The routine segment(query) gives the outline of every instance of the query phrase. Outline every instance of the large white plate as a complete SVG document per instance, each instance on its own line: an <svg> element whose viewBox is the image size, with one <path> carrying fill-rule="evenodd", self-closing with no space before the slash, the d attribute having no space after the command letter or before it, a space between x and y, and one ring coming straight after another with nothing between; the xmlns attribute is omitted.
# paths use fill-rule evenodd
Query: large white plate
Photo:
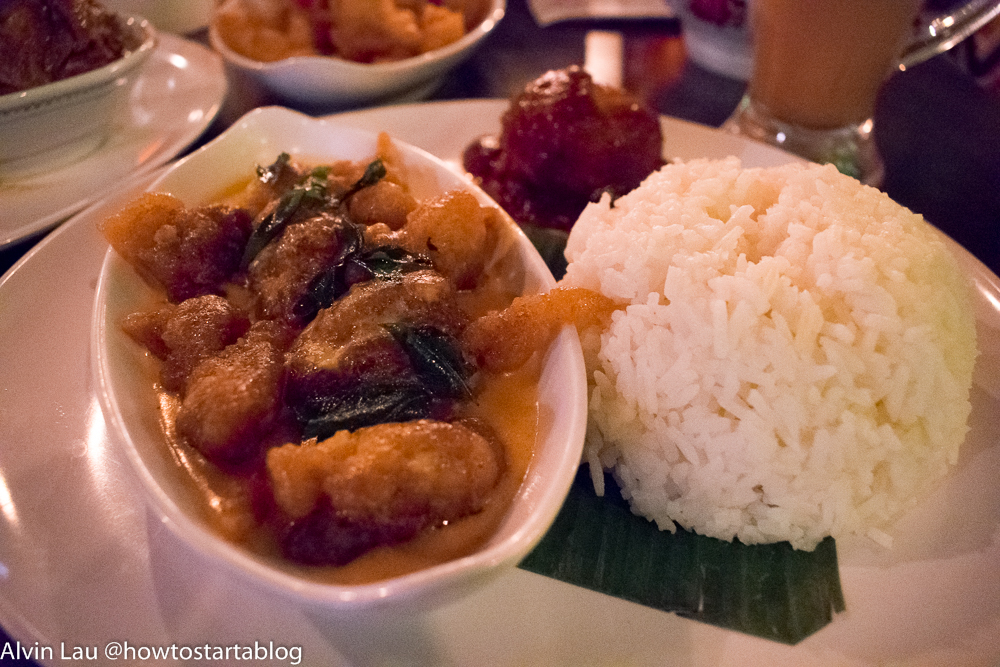
<svg viewBox="0 0 1000 667"><path fill-rule="evenodd" d="M102 146L82 160L54 171L19 179L0 179L0 248L46 230L118 187L125 178L149 171L164 164L179 153L205 130L218 113L226 93L227 83L221 58L209 49L171 34L160 33L158 46L130 92L127 114Z"/></svg>
<svg viewBox="0 0 1000 667"><path fill-rule="evenodd" d="M120 664L104 657L106 647L197 647L302 647L301 665L607 665L710 666L997 665L1000 655L1000 395L1000 281L969 254L955 248L976 289L981 355L976 369L972 429L955 474L941 490L902 521L894 550L885 553L863 543L841 545L841 575L848 610L830 625L794 647L741 635L591 592L519 570L472 597L435 612L375 626L364 620L337 623L246 586L174 540L171 531L145 514L137 482L123 453L110 445L90 379L89 324L96 280L106 247L93 228L97 218L142 184L136 183L99 206L83 212L49 236L0 281L0 597L0 623L26 647L52 648L50 664L62 664L59 651L98 651L99 659L86 664ZM426 104L351 113L336 117L343 124L388 132L457 163L461 149L478 134L495 131L504 102L487 101ZM666 153L679 157L740 155L747 164L773 164L791 159L779 152L701 127L666 119ZM211 664L248 664L234 659Z"/></svg>

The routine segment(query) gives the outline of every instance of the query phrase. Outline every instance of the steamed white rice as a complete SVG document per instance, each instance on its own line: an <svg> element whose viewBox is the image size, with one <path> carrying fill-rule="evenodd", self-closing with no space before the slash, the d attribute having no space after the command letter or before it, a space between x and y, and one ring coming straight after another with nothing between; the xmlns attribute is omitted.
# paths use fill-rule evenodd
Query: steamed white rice
<svg viewBox="0 0 1000 667"><path fill-rule="evenodd" d="M920 217L830 166L813 165L743 170L737 159L669 164L611 207L607 198L586 208L568 239L566 285L592 288L626 305L588 351L591 392L587 455L592 470L612 469L634 511L670 531L677 524L705 535L748 543L786 541L808 551L827 535L865 534L887 545L889 523L936 485L955 462L966 433L976 342L969 287L939 235Z"/></svg>

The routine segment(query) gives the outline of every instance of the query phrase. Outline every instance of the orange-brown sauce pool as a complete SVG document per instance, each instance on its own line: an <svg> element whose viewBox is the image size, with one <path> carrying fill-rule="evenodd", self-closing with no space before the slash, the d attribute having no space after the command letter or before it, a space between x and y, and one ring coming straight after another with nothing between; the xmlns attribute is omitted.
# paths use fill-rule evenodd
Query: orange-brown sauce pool
<svg viewBox="0 0 1000 667"><path fill-rule="evenodd" d="M541 415L536 397L541 361L538 355L516 371L486 377L470 413L490 426L503 444L507 466L483 511L423 532L408 542L372 550L344 566L299 566L283 558L270 531L256 522L251 504L252 480L224 473L178 439L172 427L177 406L176 397L166 392L160 392L161 420L172 457L185 472L190 491L201 498L202 515L207 524L222 537L303 577L331 584L348 585L366 584L407 574L474 553L489 541L502 522L528 471L535 449Z"/></svg>

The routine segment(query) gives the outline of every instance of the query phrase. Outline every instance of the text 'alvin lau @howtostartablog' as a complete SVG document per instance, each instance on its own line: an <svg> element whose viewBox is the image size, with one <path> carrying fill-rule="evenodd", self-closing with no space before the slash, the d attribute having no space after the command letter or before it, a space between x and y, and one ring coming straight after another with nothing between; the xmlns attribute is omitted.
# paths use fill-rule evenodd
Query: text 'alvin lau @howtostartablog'
<svg viewBox="0 0 1000 667"><path fill-rule="evenodd" d="M247 661L252 663L258 661L286 662L290 665L299 665L302 660L302 647L277 645L272 641L265 643L218 645L209 644L197 645L182 645L172 644L164 646L137 645L124 641L111 641L104 644L77 645L61 642L57 645L23 644L19 642L4 642L0 649L0 661L6 658L45 661L87 662L99 660L128 662L132 661L197 662Z"/></svg>

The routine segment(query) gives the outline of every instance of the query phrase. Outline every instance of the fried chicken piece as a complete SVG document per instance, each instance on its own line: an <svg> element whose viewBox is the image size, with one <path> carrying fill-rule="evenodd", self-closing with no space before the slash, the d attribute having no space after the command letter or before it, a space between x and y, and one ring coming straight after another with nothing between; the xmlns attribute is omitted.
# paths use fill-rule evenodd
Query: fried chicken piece
<svg viewBox="0 0 1000 667"><path fill-rule="evenodd" d="M122 325L126 333L162 360L161 371L161 384L165 390L182 393L191 370L202 361L216 354L237 341L249 329L250 323L245 313L234 307L225 298L215 295L205 295L186 300L177 306L169 305L152 311L136 313L127 316Z"/></svg>
<svg viewBox="0 0 1000 667"><path fill-rule="evenodd" d="M301 302L313 281L331 266L336 264L352 247L353 239L349 224L340 216L326 212L289 225L278 238L264 247L250 266L248 272L248 284L257 297L257 314L260 318L295 322L303 317Z"/></svg>
<svg viewBox="0 0 1000 667"><path fill-rule="evenodd" d="M409 216L399 238L401 245L411 252L430 256L435 268L451 278L458 289L471 289L477 285L487 263L500 246L502 218L495 208L480 205L477 199L469 192L453 191L421 203Z"/></svg>
<svg viewBox="0 0 1000 667"><path fill-rule="evenodd" d="M462 37L465 31L463 15L429 1L369 0L330 0L330 36L337 55L353 61L369 63L399 60L411 57L456 41Z"/></svg>
<svg viewBox="0 0 1000 667"><path fill-rule="evenodd" d="M375 224L382 223L392 230L398 230L406 224L408 214L417 208L418 203L402 186L384 179L377 183L361 190L354 194L348 205L351 218L360 224L368 226Z"/></svg>
<svg viewBox="0 0 1000 667"><path fill-rule="evenodd" d="M285 0L220 0L214 10L213 21L217 29L229 47L244 56L260 61L268 62L296 56L314 55L313 38L313 29L307 12L298 3Z"/></svg>
<svg viewBox="0 0 1000 667"><path fill-rule="evenodd" d="M221 292L224 284L238 270L243 251L250 234L252 219L247 210L221 205L186 208L178 198L166 193L144 193L118 212L101 221L99 229L114 248L149 283L163 288L171 302L178 303L196 296Z"/></svg>
<svg viewBox="0 0 1000 667"><path fill-rule="evenodd" d="M302 354L289 359L286 400L308 436L325 436L342 429L355 429L386 421L398 421L431 416L444 417L451 413L450 406L438 401L422 387L406 351L386 328L375 324L357 328L350 340L335 346L312 345L308 357Z"/></svg>
<svg viewBox="0 0 1000 667"><path fill-rule="evenodd" d="M319 313L298 339L290 355L290 365L294 364L291 358L300 357L304 359L313 356L311 349L315 346L322 348L343 344L350 339L356 326L374 324L389 324L403 321L424 323L456 335L466 324L466 319L455 301L455 294L450 282L434 270L425 269L411 272L393 280L373 280L355 284L346 295ZM315 358L322 358L325 353L319 352Z"/></svg>
<svg viewBox="0 0 1000 667"><path fill-rule="evenodd" d="M429 269L405 274L397 280L374 280L354 285L347 295L319 313L291 347L286 360L286 401L303 424L329 422L339 429L370 425L375 420L399 421L429 416L444 417L450 413L454 393L427 383L397 336L415 328L427 333L433 345L452 339L459 360L457 337L467 320L455 301L452 286L439 274Z"/></svg>
<svg viewBox="0 0 1000 667"><path fill-rule="evenodd" d="M222 464L236 464L251 458L258 452L262 438L278 417L281 409L281 394L286 330L275 324L264 321L253 324L247 335L220 353L201 362L190 373L185 394L176 417L176 430L180 437L210 460Z"/></svg>
<svg viewBox="0 0 1000 667"><path fill-rule="evenodd" d="M388 330L383 325L372 323L366 324L358 323L348 340L330 344L321 338L308 341L297 347L287 362L293 378L309 385L309 391L298 391L290 390L290 394L301 393L318 395L345 386L354 386L363 381L382 386L388 385L395 379L412 375L412 369L405 353Z"/></svg>
<svg viewBox="0 0 1000 667"><path fill-rule="evenodd" d="M425 529L481 511L507 463L499 446L465 425L423 420L411 422L383 424L351 432L342 431L327 440L285 445L269 450L266 463L274 495L283 523L281 544L287 557L301 563L344 565L374 547L406 541Z"/></svg>
<svg viewBox="0 0 1000 667"><path fill-rule="evenodd" d="M520 367L537 351L544 351L564 325L575 325L581 333L588 328L605 324L617 306L612 300L597 292L581 288L556 288L544 294L527 295L515 298L509 307L501 311L493 311L471 322L462 335L462 343L467 354L482 369L495 372L509 371Z"/></svg>

